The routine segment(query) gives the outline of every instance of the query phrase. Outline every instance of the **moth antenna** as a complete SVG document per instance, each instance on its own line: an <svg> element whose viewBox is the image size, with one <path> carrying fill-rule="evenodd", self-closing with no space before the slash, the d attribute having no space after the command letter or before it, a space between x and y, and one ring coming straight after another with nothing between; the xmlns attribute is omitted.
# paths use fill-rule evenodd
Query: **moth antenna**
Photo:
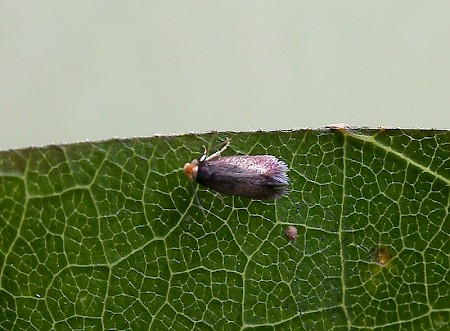
<svg viewBox="0 0 450 331"><path fill-rule="evenodd" d="M205 211L201 204L200 199L199 199L194 186L191 182L191 185L194 195L195 198L197 203L205 218L206 220L207 218L207 216Z"/></svg>

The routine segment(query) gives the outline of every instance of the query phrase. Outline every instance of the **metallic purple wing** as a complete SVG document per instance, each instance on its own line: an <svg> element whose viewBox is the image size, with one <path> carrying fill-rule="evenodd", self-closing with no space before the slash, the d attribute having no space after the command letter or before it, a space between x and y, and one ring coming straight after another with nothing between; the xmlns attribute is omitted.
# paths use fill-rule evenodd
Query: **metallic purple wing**
<svg viewBox="0 0 450 331"><path fill-rule="evenodd" d="M255 199L273 199L281 196L287 193L287 187L289 183L287 172L288 168L284 162L271 155L257 155L255 156L238 156L222 157L215 160L202 162L198 166L196 181L200 184L219 192L227 194L249 197Z"/></svg>

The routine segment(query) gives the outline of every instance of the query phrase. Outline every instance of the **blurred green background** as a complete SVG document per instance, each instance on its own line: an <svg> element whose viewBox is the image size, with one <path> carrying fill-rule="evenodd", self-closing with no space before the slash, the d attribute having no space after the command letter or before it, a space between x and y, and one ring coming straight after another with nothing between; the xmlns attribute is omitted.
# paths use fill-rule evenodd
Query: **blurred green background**
<svg viewBox="0 0 450 331"><path fill-rule="evenodd" d="M450 1L230 1L224 2L202 1L2 1L0 5L0 106L1 116L0 149L66 142L215 130L281 129L314 127L343 122L356 125L406 127L450 128Z"/></svg>

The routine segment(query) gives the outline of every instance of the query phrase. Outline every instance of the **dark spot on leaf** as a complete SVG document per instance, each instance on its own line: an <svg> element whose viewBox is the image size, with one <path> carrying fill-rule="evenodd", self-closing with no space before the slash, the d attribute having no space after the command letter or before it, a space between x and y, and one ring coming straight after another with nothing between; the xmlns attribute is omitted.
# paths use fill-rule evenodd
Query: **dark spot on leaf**
<svg viewBox="0 0 450 331"><path fill-rule="evenodd" d="M377 247L373 247L370 252L371 254L372 261L381 266L386 266L392 258L392 255L389 250L386 246L379 246Z"/></svg>

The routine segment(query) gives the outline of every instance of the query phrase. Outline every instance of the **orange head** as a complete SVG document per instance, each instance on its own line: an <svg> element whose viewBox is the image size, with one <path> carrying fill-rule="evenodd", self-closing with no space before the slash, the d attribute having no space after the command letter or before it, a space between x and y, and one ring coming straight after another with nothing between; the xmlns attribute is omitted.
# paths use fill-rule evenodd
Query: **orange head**
<svg viewBox="0 0 450 331"><path fill-rule="evenodd" d="M184 173L189 180L195 180L197 176L198 166L199 161L196 159L190 163L186 163L183 168Z"/></svg>

